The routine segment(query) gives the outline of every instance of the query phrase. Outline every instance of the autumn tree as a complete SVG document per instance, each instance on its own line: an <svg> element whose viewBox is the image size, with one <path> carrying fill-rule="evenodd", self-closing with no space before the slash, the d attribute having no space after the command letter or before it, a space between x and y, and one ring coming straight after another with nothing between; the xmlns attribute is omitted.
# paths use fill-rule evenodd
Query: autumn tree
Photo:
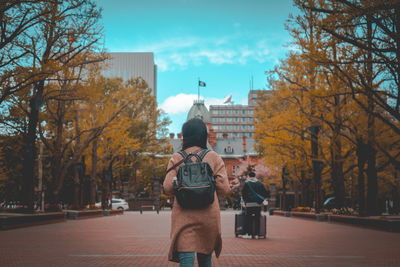
<svg viewBox="0 0 400 267"><path fill-rule="evenodd" d="M168 143L166 126L170 123L169 119L157 108L157 103L155 97L151 95L151 88L134 91L139 96L135 106L128 110L133 122L129 130L131 136L141 141L141 146L135 150L131 150L128 157L128 161L132 164L131 175L133 182L135 194L138 190L138 182L141 180L149 180L152 178L163 178L168 161L168 159L162 155L168 155L172 153L171 148ZM130 80L127 85L140 88L148 85L142 80Z"/></svg>
<svg viewBox="0 0 400 267"><path fill-rule="evenodd" d="M23 157L24 175L24 203L28 205L29 210L33 209L34 160L37 153L36 149L37 129L41 107L45 99L47 85L52 81L57 78L57 74L66 68L75 68L88 62L86 57L82 57L80 62L73 60L83 53L92 50L96 50L96 43L101 39L101 27L97 26L100 13L94 2L89 0L75 1L39 1L34 10L41 14L39 21L26 30L20 33L21 37L25 42L21 44L15 38L11 44L16 47L24 50L24 59L19 66L18 76L13 76L13 84L20 84L29 79L29 85L22 88L24 90L14 89L20 91L25 95L27 107L27 117L28 125L26 134L24 136L24 150Z"/></svg>
<svg viewBox="0 0 400 267"><path fill-rule="evenodd" d="M31 75L23 75L25 72L24 63L29 57L29 53L28 49L30 44L30 39L25 36L42 21L43 16L48 15L50 11L42 8L43 2L56 2L51 0L40 1L10 0L0 2L0 90L0 104L15 93L31 85L34 81L35 76L40 75L40 73L31 73ZM24 78L19 78L22 74Z"/></svg>
<svg viewBox="0 0 400 267"><path fill-rule="evenodd" d="M387 184L384 179L378 180L378 172L387 177L387 173L396 166L399 153L395 150L398 146L397 125L395 110L398 96L396 81L398 73L392 71L398 67L398 61L392 52L397 48L394 36L398 30L390 27L397 25L398 16L395 15L399 4L391 1L356 2L342 1L319 1L306 0L294 2L301 11L300 15L289 20L288 29L292 36L298 53L291 53L270 75L272 94L266 99L261 98L256 129L259 137L259 148L265 152L265 157L276 157L281 165L290 166L297 153L294 145L298 139L311 141L312 154L308 148L303 149L314 165L316 159L329 168L324 168L322 189L327 193L332 190L340 207L344 205L344 196L349 192L353 195L353 171L358 168L358 187L360 213L364 212L364 187L367 186L367 213L372 215L377 213L378 186ZM311 125L311 129L318 129L318 136L312 132L298 130ZM315 175L316 170L313 166L314 183L318 182ZM369 181L364 184L364 171L367 175ZM291 173L296 173L295 168L291 168ZM292 158L287 152L292 150ZM329 172L331 179L326 179ZM282 142L283 137L289 137ZM357 161L352 160L356 155Z"/></svg>
<svg viewBox="0 0 400 267"><path fill-rule="evenodd" d="M307 106L307 101L304 101L303 91L299 88L284 80L277 79L274 75L283 75L283 73L289 74L289 70L295 66L295 57L293 54L292 61L283 62L280 70L276 69L270 73L270 91L266 91L259 95L259 99L255 114L257 119L255 137L257 141L257 150L266 160L271 165L279 166L275 172L275 177L281 177L281 170L284 165L286 169L290 169L292 178L298 181L301 185L303 193L303 205L305 205L307 192L310 182L307 177L308 171L311 167L310 158L307 143L309 143L306 133L307 125L311 125L304 113L304 109L309 110ZM298 75L298 77L292 79L300 83L299 78L303 78L306 76Z"/></svg>
<svg viewBox="0 0 400 267"><path fill-rule="evenodd" d="M96 75L91 81L91 85L88 93L91 97L90 101L85 104L85 111L81 113L81 129L90 129L107 121L107 114L123 103L127 103L118 115L93 142L91 150L86 151L91 177L91 203L94 204L95 198L94 187L100 182L105 185L104 190L109 191L111 181L104 181L112 175L113 181L117 178L121 181L129 181L133 179L134 184L139 180L145 180L151 177L161 177L168 159L158 157L170 153L166 140L166 125L170 122L165 119L157 108L155 97L151 93L151 89L141 77L124 82L121 78L106 78ZM115 173L120 173L119 178ZM135 177L139 173L139 177Z"/></svg>
<svg viewBox="0 0 400 267"><path fill-rule="evenodd" d="M367 212L371 215L377 214L378 181L377 174L377 154L379 141L376 131L376 119L383 122L395 132L400 134L398 122L399 114L399 47L399 15L400 5L398 1L295 1L301 9L320 15L322 18L316 26L329 36L329 38L337 40L339 50L347 47L345 55L338 60L329 60L323 62L335 68L338 74L336 78L341 80L350 89L353 99L368 116L366 136L358 136L359 150L363 151L357 154L366 158L361 160L367 163L368 188L367 193ZM386 153L390 160L395 166L398 162L397 155Z"/></svg>

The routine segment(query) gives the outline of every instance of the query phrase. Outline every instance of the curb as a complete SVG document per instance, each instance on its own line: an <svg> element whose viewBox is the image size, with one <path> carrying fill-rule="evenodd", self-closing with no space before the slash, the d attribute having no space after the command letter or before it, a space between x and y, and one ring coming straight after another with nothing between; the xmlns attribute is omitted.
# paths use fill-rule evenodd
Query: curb
<svg viewBox="0 0 400 267"><path fill-rule="evenodd" d="M361 227L369 227L373 228L387 231L392 232L400 232L400 218L374 218L368 217L346 216L341 215L321 214L317 214L309 212L290 212L279 210L274 210L272 215L276 215L288 217L296 217L308 219L313 219L319 222L323 222L327 221L328 223L335 222L348 224Z"/></svg>
<svg viewBox="0 0 400 267"><path fill-rule="evenodd" d="M106 216L117 215L123 215L125 211L121 210L103 210L85 211L67 210L69 211L47 213L29 214L0 214L0 230L7 230L25 227L47 224L63 222L67 222L67 219L72 220L95 218Z"/></svg>
<svg viewBox="0 0 400 267"><path fill-rule="evenodd" d="M39 225L54 223L62 222L66 222L66 214L63 212L52 212L54 213L38 214L14 214L0 215L0 230L6 230L24 227Z"/></svg>
<svg viewBox="0 0 400 267"><path fill-rule="evenodd" d="M87 219L100 217L114 215L121 215L125 212L122 210L83 210L79 211L75 210L68 210L67 212L66 210L66 215L67 219L74 220L83 219Z"/></svg>

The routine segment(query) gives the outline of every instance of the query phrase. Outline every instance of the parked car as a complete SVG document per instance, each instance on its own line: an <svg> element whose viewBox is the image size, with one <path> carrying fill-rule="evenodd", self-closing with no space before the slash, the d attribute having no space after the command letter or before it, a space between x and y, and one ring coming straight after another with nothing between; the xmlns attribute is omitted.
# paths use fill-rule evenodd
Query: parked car
<svg viewBox="0 0 400 267"><path fill-rule="evenodd" d="M129 206L125 199L115 199L113 198L111 202L112 204L112 209L118 209L125 210L129 210ZM100 208L102 207L102 203L100 202L95 203L96 208L97 207Z"/></svg>
<svg viewBox="0 0 400 267"><path fill-rule="evenodd" d="M121 199L112 199L112 209L118 209L129 210L129 206L127 202L125 201L127 200Z"/></svg>

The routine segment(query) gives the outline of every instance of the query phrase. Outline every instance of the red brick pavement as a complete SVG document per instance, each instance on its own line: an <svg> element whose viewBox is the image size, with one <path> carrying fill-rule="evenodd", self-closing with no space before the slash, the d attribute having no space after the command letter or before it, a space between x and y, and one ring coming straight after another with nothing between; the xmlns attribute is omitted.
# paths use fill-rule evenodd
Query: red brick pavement
<svg viewBox="0 0 400 267"><path fill-rule="evenodd" d="M141 215L137 212L127 212L123 215L103 217L22 228L0 232L0 266L161 266L179 266L175 263L167 262L167 255L169 244L170 212L164 211L158 215L154 212L145 212ZM221 255L218 259L213 256L213 266L400 266L400 234L338 224L277 216L267 217L267 239L253 240L234 238L234 211L225 211L221 213L223 233L223 250Z"/></svg>

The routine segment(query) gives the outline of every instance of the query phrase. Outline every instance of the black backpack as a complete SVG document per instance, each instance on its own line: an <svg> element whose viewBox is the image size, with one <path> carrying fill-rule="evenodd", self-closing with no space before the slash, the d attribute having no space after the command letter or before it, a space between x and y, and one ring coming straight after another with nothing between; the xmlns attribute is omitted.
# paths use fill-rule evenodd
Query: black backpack
<svg viewBox="0 0 400 267"><path fill-rule="evenodd" d="M187 209L199 209L207 207L214 202L215 182L213 171L208 163L202 161L204 157L210 150L206 149L199 154L194 153L188 154L184 151L177 152L184 158L184 164L179 167L177 174L176 181L174 181L174 192L177 200L180 206ZM192 162L191 157L197 157L196 162Z"/></svg>

